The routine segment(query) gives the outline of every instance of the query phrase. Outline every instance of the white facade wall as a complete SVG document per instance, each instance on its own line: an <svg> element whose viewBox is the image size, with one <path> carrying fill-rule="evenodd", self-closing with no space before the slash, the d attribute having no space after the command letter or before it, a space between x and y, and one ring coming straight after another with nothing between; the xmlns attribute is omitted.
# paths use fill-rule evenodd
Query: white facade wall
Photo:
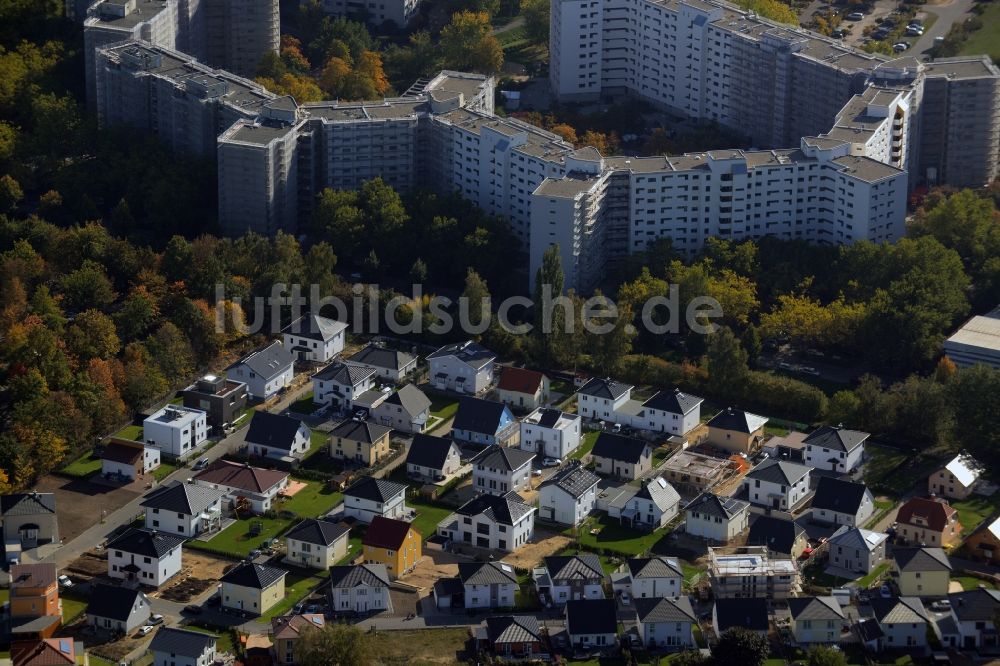
<svg viewBox="0 0 1000 666"><path fill-rule="evenodd" d="M347 534L328 546L312 543L308 543L295 539L290 538L286 539L286 561L297 563L308 568L320 570L327 570L338 563L347 553Z"/></svg>
<svg viewBox="0 0 1000 666"><path fill-rule="evenodd" d="M172 405L144 420L143 425L143 438L146 444L156 447L163 453L178 458L188 456L208 440L207 414L203 411ZM175 420L163 421L157 417L169 411L173 411L181 415Z"/></svg>
<svg viewBox="0 0 1000 666"><path fill-rule="evenodd" d="M652 500L637 497L633 497L625 504L625 509L631 509L638 512L635 520L645 526L655 529L664 526L678 514L679 510L679 503L674 503L665 510L661 510Z"/></svg>
<svg viewBox="0 0 1000 666"><path fill-rule="evenodd" d="M927 647L927 626L925 622L917 623L879 623L884 635L881 640L883 648L896 649Z"/></svg>
<svg viewBox="0 0 1000 666"><path fill-rule="evenodd" d="M531 469L532 469L530 460L517 469L509 471L503 469L491 468L481 464L476 464L473 469L473 486L476 492L494 495L504 495L511 491L519 491L530 487Z"/></svg>
<svg viewBox="0 0 1000 666"><path fill-rule="evenodd" d="M586 583L581 586L575 586L565 581L560 584L554 581L550 589L553 603L560 606L571 600L594 599L605 599L603 587L601 583Z"/></svg>
<svg viewBox="0 0 1000 666"><path fill-rule="evenodd" d="M791 486L775 483L764 480L748 478L744 478L744 487L748 492L749 501L753 504L786 510L791 509L809 493L809 481L810 475L807 474L795 484Z"/></svg>
<svg viewBox="0 0 1000 666"><path fill-rule="evenodd" d="M668 411L649 408L643 408L647 417L643 425L632 424L642 429L668 433L672 435L683 436L700 424L700 405L686 415L673 413Z"/></svg>
<svg viewBox="0 0 1000 666"><path fill-rule="evenodd" d="M631 389L617 399L613 400L605 398L600 398L580 393L577 394L577 410L581 417L586 418L599 419L614 422L615 416L614 412L631 398Z"/></svg>
<svg viewBox="0 0 1000 666"><path fill-rule="evenodd" d="M542 488L539 492L539 515L543 518L567 525L577 525L592 513L595 507L597 490L596 486L586 492L578 498L573 497L556 485L549 485Z"/></svg>
<svg viewBox="0 0 1000 666"><path fill-rule="evenodd" d="M842 625L847 621L843 620L814 620L792 619L791 624L792 633L797 644L830 644L839 643Z"/></svg>
<svg viewBox="0 0 1000 666"><path fill-rule="evenodd" d="M631 585L632 596L636 598L653 598L676 597L681 595L682 587L682 577L678 575L670 577L645 577L636 579L632 578Z"/></svg>
<svg viewBox="0 0 1000 666"><path fill-rule="evenodd" d="M112 578L126 581L127 575L121 569L125 566L133 564L141 570L135 574L135 579L142 584L157 587L180 571L182 559L182 547L179 545L158 560L154 557L144 556L113 549L108 549L108 575Z"/></svg>
<svg viewBox="0 0 1000 666"><path fill-rule="evenodd" d="M691 622L640 622L639 626L641 635L646 646L695 649L696 645Z"/></svg>
<svg viewBox="0 0 1000 666"><path fill-rule="evenodd" d="M374 385L374 375L362 379L357 385L348 385L332 380L326 380L313 377L312 382L314 390L313 402L322 405L328 405L337 400L337 407L344 410L353 410L353 400L363 393L372 389ZM334 392L335 388L339 391L339 395Z"/></svg>
<svg viewBox="0 0 1000 666"><path fill-rule="evenodd" d="M479 585L464 584L465 608L513 608L515 604L516 593L519 586L514 583L507 584Z"/></svg>
<svg viewBox="0 0 1000 666"><path fill-rule="evenodd" d="M303 422L296 432L291 446L288 450L281 448L267 446L259 443L251 442L247 442L247 447L250 454L265 457L279 457L290 456L294 458L300 458L309 450L311 443L310 429Z"/></svg>
<svg viewBox="0 0 1000 666"><path fill-rule="evenodd" d="M283 333L283 345L285 349L291 350L296 347L303 347L310 350L307 352L292 352L295 353L304 354L304 360L319 363L327 362L333 359L335 355L343 351L345 329L337 332L330 340L321 341L291 333Z"/></svg>
<svg viewBox="0 0 1000 666"><path fill-rule="evenodd" d="M439 390L450 390L472 394L478 394L485 390L493 382L494 362L490 361L478 369L471 366L453 356L444 356L429 359L429 380L432 386ZM448 376L444 378L436 376L443 373Z"/></svg>
<svg viewBox="0 0 1000 666"><path fill-rule="evenodd" d="M456 541L482 548L512 552L531 539L534 528L534 509L526 514L512 526L499 524L482 515L472 517L457 515L458 533L454 534L446 530L441 534Z"/></svg>
<svg viewBox="0 0 1000 666"><path fill-rule="evenodd" d="M331 606L335 612L350 612L363 613L386 610L391 607L388 588L360 585L353 588L332 588L331 593Z"/></svg>
<svg viewBox="0 0 1000 666"><path fill-rule="evenodd" d="M405 503L405 492L401 492L384 504L348 495L344 495L344 510L346 516L355 518L361 522L366 524L370 523L375 516L400 519L404 516L407 510Z"/></svg>
<svg viewBox="0 0 1000 666"><path fill-rule="evenodd" d="M864 443L849 452L836 452L811 444L807 445L804 455L805 464L818 469L831 470L846 474L855 470L863 462L864 452ZM832 458L839 458L835 465L828 461Z"/></svg>
<svg viewBox="0 0 1000 666"><path fill-rule="evenodd" d="M577 449L581 440L581 432L580 419L574 419L561 428L559 427L550 428L523 420L520 426L521 430L519 447L523 450L535 453L542 457L564 459L571 453Z"/></svg>
<svg viewBox="0 0 1000 666"><path fill-rule="evenodd" d="M749 510L744 510L729 520L722 517L703 513L693 510L686 510L685 532L690 535L723 543L727 543L748 528Z"/></svg>

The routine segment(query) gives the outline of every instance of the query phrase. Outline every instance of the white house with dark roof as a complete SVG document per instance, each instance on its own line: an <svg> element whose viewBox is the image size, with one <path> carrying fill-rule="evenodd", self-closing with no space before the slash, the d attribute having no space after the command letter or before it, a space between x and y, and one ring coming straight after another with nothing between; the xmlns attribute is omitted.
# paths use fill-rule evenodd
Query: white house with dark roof
<svg viewBox="0 0 1000 666"><path fill-rule="evenodd" d="M952 458L947 464L930 475L928 481L928 493L947 498L960 500L967 499L973 492L985 469L983 465L966 452L961 452Z"/></svg>
<svg viewBox="0 0 1000 666"><path fill-rule="evenodd" d="M685 530L687 534L719 543L727 543L748 529L750 503L731 497L722 497L706 491L702 493L685 506Z"/></svg>
<svg viewBox="0 0 1000 666"><path fill-rule="evenodd" d="M512 566L504 562L491 561L487 562L458 563L459 577L464 590L465 607L469 609L480 608L514 608L516 601L516 594L519 588L518 577Z"/></svg>
<svg viewBox="0 0 1000 666"><path fill-rule="evenodd" d="M516 444L520 434L519 425L508 406L503 403L472 397L462 397L453 420L451 434L454 439L482 446L498 445L505 446Z"/></svg>
<svg viewBox="0 0 1000 666"><path fill-rule="evenodd" d="M139 627L147 624L151 614L151 606L148 597L138 589L115 584L95 583L91 588L86 612L87 624L102 632L129 634Z"/></svg>
<svg viewBox="0 0 1000 666"><path fill-rule="evenodd" d="M319 405L329 406L335 411L340 412L353 410L354 400L374 387L375 371L367 366L351 365L336 360L318 372L311 377L313 388L313 402Z"/></svg>
<svg viewBox="0 0 1000 666"><path fill-rule="evenodd" d="M343 360L348 365L363 366L374 370L378 377L398 383L402 381L405 377L416 369L417 363L416 357L405 352L390 349L371 343L353 355Z"/></svg>
<svg viewBox="0 0 1000 666"><path fill-rule="evenodd" d="M386 518L405 519L408 512L405 502L405 497L407 486L387 480L370 477L364 477L352 485L344 491L344 512L346 516L354 518L363 523L368 524L376 516L381 516Z"/></svg>
<svg viewBox="0 0 1000 666"><path fill-rule="evenodd" d="M557 409L547 408L539 408L528 414L520 423L520 448L546 458L564 459L579 447L582 435L581 418L578 414L565 413Z"/></svg>
<svg viewBox="0 0 1000 666"><path fill-rule="evenodd" d="M244 499L249 503L251 511L256 514L262 514L271 509L276 498L287 486L289 476L287 472L251 466L247 463L240 463L219 459L193 477L194 483L224 492L224 502L230 506L235 506Z"/></svg>
<svg viewBox="0 0 1000 666"><path fill-rule="evenodd" d="M152 414L143 421L143 439L146 444L157 448L163 454L176 458L183 458L189 456L208 441L207 413L201 410L169 404Z"/></svg>
<svg viewBox="0 0 1000 666"><path fill-rule="evenodd" d="M161 460L161 453L158 448L138 442L119 439L113 439L105 445L101 455L102 468L100 473L105 477L116 477L123 479L134 480L158 468Z"/></svg>
<svg viewBox="0 0 1000 666"><path fill-rule="evenodd" d="M216 660L217 639L216 635L174 627L161 627L154 636L149 646L149 650L153 655L153 666L208 666Z"/></svg>
<svg viewBox="0 0 1000 666"><path fill-rule="evenodd" d="M681 595L684 576L683 568L679 561L673 557L658 556L647 558L630 558L627 562L627 571L629 578L627 586L633 598L653 598L676 597Z"/></svg>
<svg viewBox="0 0 1000 666"><path fill-rule="evenodd" d="M942 630L942 642L945 646L968 650L987 648L993 650L1000 646L1000 639L994 622L1000 611L1000 591L983 587L947 595L951 608L947 632L944 623L939 621L938 625Z"/></svg>
<svg viewBox="0 0 1000 666"><path fill-rule="evenodd" d="M539 518L567 525L578 525L592 513L595 507L598 485L601 479L578 461L573 462L557 472L540 484L538 489L539 507Z"/></svg>
<svg viewBox="0 0 1000 666"><path fill-rule="evenodd" d="M329 361L344 349L347 324L314 314L307 314L296 319L282 330L283 346L301 362L324 363Z"/></svg>
<svg viewBox="0 0 1000 666"><path fill-rule="evenodd" d="M861 526L865 524L875 511L874 496L864 484L826 476L822 476L818 481L811 504L811 519L817 522L836 525Z"/></svg>
<svg viewBox="0 0 1000 666"><path fill-rule="evenodd" d="M262 411L255 411L244 439L249 455L284 460L301 460L308 451L311 443L311 430L304 422L289 416Z"/></svg>
<svg viewBox="0 0 1000 666"><path fill-rule="evenodd" d="M615 647L617 638L618 622L615 601L610 599L583 599L568 602L565 609L566 627L566 632L572 645L586 649Z"/></svg>
<svg viewBox="0 0 1000 666"><path fill-rule="evenodd" d="M679 514L680 506L680 495L663 477L656 477L644 481L636 494L627 501L621 512L621 523L639 529L654 530L664 526Z"/></svg>
<svg viewBox="0 0 1000 666"><path fill-rule="evenodd" d="M285 584L286 570L249 562L242 562L221 577L221 607L250 612L261 616L285 598Z"/></svg>
<svg viewBox="0 0 1000 666"><path fill-rule="evenodd" d="M830 564L853 573L868 574L886 560L886 544L888 537L885 533L871 531L857 527L842 525L828 540L827 545Z"/></svg>
<svg viewBox="0 0 1000 666"><path fill-rule="evenodd" d="M34 548L39 545L59 541L59 532L56 505L56 496L52 493L41 493L31 492L0 496L0 516L3 522L3 536L5 544L17 544L24 548Z"/></svg>
<svg viewBox="0 0 1000 666"><path fill-rule="evenodd" d="M787 600L791 618L790 629L797 645L834 644L840 642L841 630L847 620L837 599L831 596L821 596L819 597L792 597Z"/></svg>
<svg viewBox="0 0 1000 666"><path fill-rule="evenodd" d="M679 436L683 436L700 424L702 398L681 391L676 388L671 391L659 391L642 403L642 412L641 419L633 419L629 426Z"/></svg>
<svg viewBox="0 0 1000 666"><path fill-rule="evenodd" d="M615 411L624 405L631 397L632 386L607 378L592 378L580 388L577 394L577 412L581 417L615 422Z"/></svg>
<svg viewBox="0 0 1000 666"><path fill-rule="evenodd" d="M753 504L781 510L790 511L809 495L811 467L780 460L767 459L748 472L744 479L743 487L747 490L749 501Z"/></svg>
<svg viewBox="0 0 1000 666"><path fill-rule="evenodd" d="M639 634L645 646L652 648L664 648L676 650L697 649L697 644L694 635L694 627L699 621L688 596L671 598L634 598L634 606Z"/></svg>
<svg viewBox="0 0 1000 666"><path fill-rule="evenodd" d="M916 597L897 597L888 599L878 598L870 600L872 611L881 633L874 647L878 651L889 649L910 649L925 648L927 644L927 624L929 616L921 600Z"/></svg>
<svg viewBox="0 0 1000 666"><path fill-rule="evenodd" d="M219 528L221 524L223 491L192 483L172 482L154 489L147 494L140 506L145 509L145 529L160 531L188 538Z"/></svg>
<svg viewBox="0 0 1000 666"><path fill-rule="evenodd" d="M651 469L652 463L652 452L649 443L641 439L605 432L601 432L598 436L594 446L591 451L591 457L596 464L595 468L598 474L614 477L625 480L636 480Z"/></svg>
<svg viewBox="0 0 1000 666"><path fill-rule="evenodd" d="M501 446L489 446L470 460L473 471L473 489L477 492L503 496L509 492L530 489L531 469L535 455L517 448Z"/></svg>
<svg viewBox="0 0 1000 666"><path fill-rule="evenodd" d="M128 582L136 582L147 586L158 587L181 571L182 562L182 545L187 537L157 531L131 528L107 543L108 577Z"/></svg>
<svg viewBox="0 0 1000 666"><path fill-rule="evenodd" d="M442 480L453 474L457 473L461 467L461 453L457 445L450 438L421 434L416 434L413 439L408 450L406 462L407 474L412 478L433 482Z"/></svg>
<svg viewBox="0 0 1000 666"><path fill-rule="evenodd" d="M554 605L561 606L572 600L587 599L601 599L605 597L603 588L604 574L599 557L592 553L579 553L574 555L551 556L544 558L544 566L534 571L534 581L539 594Z"/></svg>
<svg viewBox="0 0 1000 666"><path fill-rule="evenodd" d="M495 353L472 341L447 344L427 356L429 367L429 381L431 386L438 390L447 390L474 395L481 393L491 385L494 379Z"/></svg>
<svg viewBox="0 0 1000 666"><path fill-rule="evenodd" d="M296 525L284 535L286 543L286 555L283 561L293 565L325 571L348 555L349 527L342 523L321 519L306 519Z"/></svg>
<svg viewBox="0 0 1000 666"><path fill-rule="evenodd" d="M392 604L389 588L389 577L384 564L368 563L356 565L334 566L330 568L329 586L330 594L330 607L335 614L350 613L364 614L392 610Z"/></svg>
<svg viewBox="0 0 1000 666"><path fill-rule="evenodd" d="M248 396L257 400L268 400L281 390L290 386L294 377L294 356L277 341L262 349L255 351L227 368L226 375L228 379L246 384Z"/></svg>
<svg viewBox="0 0 1000 666"><path fill-rule="evenodd" d="M527 504L515 493L511 492L504 496L485 494L479 495L463 505L452 514L438 524L437 534L458 543L470 545L480 548L512 552L531 539L533 535L535 508Z"/></svg>
<svg viewBox="0 0 1000 666"><path fill-rule="evenodd" d="M863 462L865 441L870 437L869 433L845 429L839 426L823 426L808 435L804 440L804 462L817 469L828 470L846 474L855 470Z"/></svg>
<svg viewBox="0 0 1000 666"><path fill-rule="evenodd" d="M421 390L412 384L407 384L387 397L371 411L371 419L381 424L402 432L419 433L423 432L429 421L432 402Z"/></svg>

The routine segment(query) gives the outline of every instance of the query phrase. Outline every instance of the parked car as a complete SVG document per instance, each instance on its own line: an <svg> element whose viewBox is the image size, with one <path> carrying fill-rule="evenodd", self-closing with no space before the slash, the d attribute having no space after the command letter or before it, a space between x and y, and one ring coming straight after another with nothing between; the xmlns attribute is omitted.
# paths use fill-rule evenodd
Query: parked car
<svg viewBox="0 0 1000 666"><path fill-rule="evenodd" d="M154 630L154 626L147 625L141 627L138 631L138 636L146 636Z"/></svg>
<svg viewBox="0 0 1000 666"><path fill-rule="evenodd" d="M620 594L621 603L626 606L630 605L631 600L630 596L628 592L622 591Z"/></svg>
<svg viewBox="0 0 1000 666"><path fill-rule="evenodd" d="M193 615L198 615L202 614L203 610L201 606L196 604L190 604L185 606L182 612Z"/></svg>
<svg viewBox="0 0 1000 666"><path fill-rule="evenodd" d="M164 623L164 616L161 614L154 614L150 617L149 624L155 626Z"/></svg>
<svg viewBox="0 0 1000 666"><path fill-rule="evenodd" d="M843 39L847 33L843 30L838 29L831 32L831 37L835 39Z"/></svg>
<svg viewBox="0 0 1000 666"><path fill-rule="evenodd" d="M901 42L894 44L892 48L896 52L902 52L908 49L910 45L906 42Z"/></svg>
<svg viewBox="0 0 1000 666"><path fill-rule="evenodd" d="M58 583L60 587L66 588L70 588L74 586L73 582L67 575L63 574L58 576Z"/></svg>
<svg viewBox="0 0 1000 666"><path fill-rule="evenodd" d="M542 465L546 467L552 467L561 465L562 461L558 458L547 457L543 459Z"/></svg>
<svg viewBox="0 0 1000 666"><path fill-rule="evenodd" d="M537 477L542 475L542 470L538 469L534 469L533 471L532 469L532 476L536 476Z"/></svg>
<svg viewBox="0 0 1000 666"><path fill-rule="evenodd" d="M195 463L193 467L194 470L204 470L208 465L210 461L206 458L202 458Z"/></svg>
<svg viewBox="0 0 1000 666"><path fill-rule="evenodd" d="M861 21L864 17L864 13L859 11L848 13L845 18L852 21Z"/></svg>
<svg viewBox="0 0 1000 666"><path fill-rule="evenodd" d="M916 26L908 26L905 31L906 36L914 37L918 37L924 35L924 31L922 27Z"/></svg>
<svg viewBox="0 0 1000 666"><path fill-rule="evenodd" d="M950 600L944 599L933 602L930 606L932 610L941 612L942 611L947 611L951 609L951 605Z"/></svg>
<svg viewBox="0 0 1000 666"><path fill-rule="evenodd" d="M890 32L889 30L880 28L872 33L872 39L877 40L881 40L889 36Z"/></svg>
<svg viewBox="0 0 1000 666"><path fill-rule="evenodd" d="M892 594L891 590L889 586L884 583L879 589L879 596L884 599L891 598Z"/></svg>

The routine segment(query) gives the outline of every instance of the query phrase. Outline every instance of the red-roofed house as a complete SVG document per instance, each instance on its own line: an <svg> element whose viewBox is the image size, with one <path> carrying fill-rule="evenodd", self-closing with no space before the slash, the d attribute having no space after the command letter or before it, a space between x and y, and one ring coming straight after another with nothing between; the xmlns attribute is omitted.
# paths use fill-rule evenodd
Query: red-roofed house
<svg viewBox="0 0 1000 666"><path fill-rule="evenodd" d="M101 456L102 464L102 474L107 477L112 476L133 480L158 468L160 464L160 450L155 447L128 440L112 439L105 447Z"/></svg>
<svg viewBox="0 0 1000 666"><path fill-rule="evenodd" d="M914 497L901 506L897 515L897 542L901 541L905 544L947 548L959 542L962 529L957 511L944 498L932 497L928 498Z"/></svg>
<svg viewBox="0 0 1000 666"><path fill-rule="evenodd" d="M286 472L254 467L247 464L219 460L195 476L194 480L197 484L225 492L224 501L233 504L239 496L249 501L251 510L258 515L264 513L272 507L273 500L287 485L289 476Z"/></svg>
<svg viewBox="0 0 1000 666"><path fill-rule="evenodd" d="M543 405L549 396L549 378L541 372L527 369L511 367L504 367L496 389L499 400L516 409L531 411Z"/></svg>
<svg viewBox="0 0 1000 666"><path fill-rule="evenodd" d="M279 664L290 665L298 663L297 646L298 641L304 631L315 629L322 629L325 625L324 616L319 614L300 614L272 619L272 637L274 656L274 663Z"/></svg>
<svg viewBox="0 0 1000 666"><path fill-rule="evenodd" d="M13 666L74 666L78 663L86 665L88 661L82 647L82 643L74 643L73 638L52 638L35 641L16 641L11 644L10 656ZM78 654L82 659L77 662Z"/></svg>
<svg viewBox="0 0 1000 666"><path fill-rule="evenodd" d="M408 522L375 516L362 540L364 563L378 563L384 565L391 578L395 578L413 569L422 557L422 537Z"/></svg>

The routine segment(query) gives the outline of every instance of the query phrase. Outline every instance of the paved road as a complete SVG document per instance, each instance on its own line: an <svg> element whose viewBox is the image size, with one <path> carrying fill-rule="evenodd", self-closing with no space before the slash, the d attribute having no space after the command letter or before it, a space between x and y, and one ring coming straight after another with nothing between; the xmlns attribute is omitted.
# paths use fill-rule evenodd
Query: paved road
<svg viewBox="0 0 1000 666"><path fill-rule="evenodd" d="M933 13L939 16L937 20L911 47L908 52L918 56L925 55L933 46L935 37L947 35L952 25L957 21L964 21L974 4L974 0L950 0L949 2L938 5L929 4L922 7L922 11Z"/></svg>

